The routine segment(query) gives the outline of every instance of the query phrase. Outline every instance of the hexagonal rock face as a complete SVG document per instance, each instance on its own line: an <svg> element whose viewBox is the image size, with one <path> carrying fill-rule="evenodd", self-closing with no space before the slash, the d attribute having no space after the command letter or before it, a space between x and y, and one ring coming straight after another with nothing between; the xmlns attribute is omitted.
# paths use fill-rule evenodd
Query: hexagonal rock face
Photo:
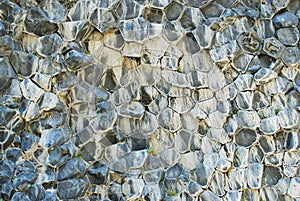
<svg viewBox="0 0 300 201"><path fill-rule="evenodd" d="M257 135L255 130L247 129L241 129L240 132L239 130L235 136L235 143L241 146L245 147L249 147L256 141Z"/></svg>
<svg viewBox="0 0 300 201"><path fill-rule="evenodd" d="M21 1L0 0L0 200L167 200L256 200L295 200L299 199L299 125L300 99L299 0L271 0L267 1L233 0L222 1L180 0L81 0Z"/></svg>

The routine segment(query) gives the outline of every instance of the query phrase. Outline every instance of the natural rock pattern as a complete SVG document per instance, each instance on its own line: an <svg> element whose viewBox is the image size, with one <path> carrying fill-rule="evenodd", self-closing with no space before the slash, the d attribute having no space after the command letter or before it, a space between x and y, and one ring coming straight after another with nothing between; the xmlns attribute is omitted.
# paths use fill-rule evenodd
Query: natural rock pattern
<svg viewBox="0 0 300 201"><path fill-rule="evenodd" d="M0 0L0 200L136 200L150 201L167 200L225 200L231 201L258 200L299 200L300 176L299 166L300 156L300 49L300 3L296 0L226 0L188 0Z"/></svg>

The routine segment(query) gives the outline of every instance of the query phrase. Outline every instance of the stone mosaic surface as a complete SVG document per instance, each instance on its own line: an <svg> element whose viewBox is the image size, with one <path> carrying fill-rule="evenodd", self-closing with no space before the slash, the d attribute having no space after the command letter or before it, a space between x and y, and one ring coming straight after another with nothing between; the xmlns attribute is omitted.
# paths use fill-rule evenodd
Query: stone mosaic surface
<svg viewBox="0 0 300 201"><path fill-rule="evenodd" d="M158 200L243 201L300 201L300 123L300 42L300 0L84 0L0 0L0 200L49 200L137 200L154 201Z"/></svg>

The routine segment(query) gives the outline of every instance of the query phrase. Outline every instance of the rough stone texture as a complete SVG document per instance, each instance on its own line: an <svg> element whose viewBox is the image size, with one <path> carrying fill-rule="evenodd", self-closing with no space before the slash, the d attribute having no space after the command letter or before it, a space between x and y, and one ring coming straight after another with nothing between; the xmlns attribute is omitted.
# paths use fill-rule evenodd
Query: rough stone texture
<svg viewBox="0 0 300 201"><path fill-rule="evenodd" d="M251 1L247 0L210 1L190 0L42 0L0 0L0 200L148 200L231 200L299 200L300 174L299 168L300 154L299 114L300 104L300 52L299 47L300 3L296 0Z"/></svg>

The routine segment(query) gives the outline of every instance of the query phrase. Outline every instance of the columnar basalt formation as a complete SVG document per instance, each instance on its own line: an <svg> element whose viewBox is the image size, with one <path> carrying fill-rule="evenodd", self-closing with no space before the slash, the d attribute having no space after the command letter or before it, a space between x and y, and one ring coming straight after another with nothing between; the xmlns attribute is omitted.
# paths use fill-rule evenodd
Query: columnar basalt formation
<svg viewBox="0 0 300 201"><path fill-rule="evenodd" d="M0 200L143 200L147 201L166 200L236 201L240 200L295 201L300 199L300 112L300 1L294 0L140 0L0 0Z"/></svg>

